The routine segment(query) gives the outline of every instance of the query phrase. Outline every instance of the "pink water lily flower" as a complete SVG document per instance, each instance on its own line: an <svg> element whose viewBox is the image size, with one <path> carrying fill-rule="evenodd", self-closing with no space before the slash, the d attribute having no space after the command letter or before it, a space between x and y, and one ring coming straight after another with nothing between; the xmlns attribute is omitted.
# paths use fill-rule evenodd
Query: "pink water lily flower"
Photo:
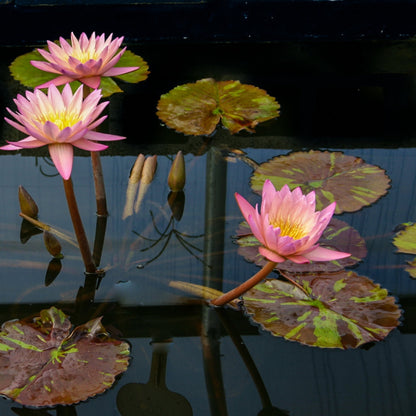
<svg viewBox="0 0 416 416"><path fill-rule="evenodd" d="M68 83L63 89L62 95L54 85L49 86L47 94L38 89L33 92L26 91L26 97L19 95L14 101L19 112L13 112L7 107L7 111L17 120L5 119L9 124L29 136L17 142L8 142L9 144L0 148L2 150L18 150L24 148L35 148L48 145L51 158L61 176L66 180L71 176L73 161L73 146L90 151L100 151L105 149L109 146L96 142L101 141L122 140L126 137L102 133L93 130L104 121L107 116L98 117L109 102L98 103L102 97L101 90L95 90L83 100L83 85L81 85L74 94Z"/></svg>
<svg viewBox="0 0 416 416"><path fill-rule="evenodd" d="M288 260L298 263L307 263L311 261L329 261L347 257L351 254L320 247L317 243L333 215L337 203L334 202L321 211L316 211L315 191L303 196L301 189L296 187L292 192L286 184L277 192L270 180L266 180L263 186L262 196L261 211L258 211L258 206L254 207L240 195L236 193L236 199L242 213L249 225L254 235L262 245L259 249L260 254L269 260L278 263Z"/></svg>
<svg viewBox="0 0 416 416"><path fill-rule="evenodd" d="M59 41L60 45L50 41L47 41L49 52L43 49L38 49L38 51L47 62L43 61L31 61L32 65L41 70L57 74L57 78L38 86L38 88L44 88L50 85L62 85L77 80L94 89L98 88L101 81L101 77L108 77L120 75L137 70L140 67L114 67L127 48L118 51L124 39L123 37L112 39L112 34L106 39L104 34L97 36L93 33L89 39L83 32L78 40L75 35L71 32L71 43L60 37Z"/></svg>

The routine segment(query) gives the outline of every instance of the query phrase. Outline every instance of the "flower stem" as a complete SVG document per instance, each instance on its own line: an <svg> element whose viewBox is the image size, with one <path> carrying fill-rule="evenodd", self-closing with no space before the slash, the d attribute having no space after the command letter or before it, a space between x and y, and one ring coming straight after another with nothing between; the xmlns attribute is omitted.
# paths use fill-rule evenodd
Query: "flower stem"
<svg viewBox="0 0 416 416"><path fill-rule="evenodd" d="M101 162L100 155L98 151L91 151L91 158L95 189L96 200L97 214L99 216L103 216L107 217L108 215L104 182ZM83 98L86 99L88 95L92 92L92 88L84 85L83 88Z"/></svg>
<svg viewBox="0 0 416 416"><path fill-rule="evenodd" d="M91 157L93 173L96 199L97 213L98 216L104 216L104 217L108 216L106 197L103 175L102 167L99 152L91 151Z"/></svg>
<svg viewBox="0 0 416 416"><path fill-rule="evenodd" d="M80 250L81 254L85 267L87 273L96 273L96 268L92 259L91 253L89 245L82 222L79 212L77 204L73 187L72 179L70 178L67 180L63 180L65 193L74 229Z"/></svg>
<svg viewBox="0 0 416 416"><path fill-rule="evenodd" d="M211 304L215 306L222 306L234 299L240 296L247 291L263 280L268 274L272 272L276 265L276 262L269 261L263 268L249 279L243 283L239 286L235 288L215 299L211 301Z"/></svg>

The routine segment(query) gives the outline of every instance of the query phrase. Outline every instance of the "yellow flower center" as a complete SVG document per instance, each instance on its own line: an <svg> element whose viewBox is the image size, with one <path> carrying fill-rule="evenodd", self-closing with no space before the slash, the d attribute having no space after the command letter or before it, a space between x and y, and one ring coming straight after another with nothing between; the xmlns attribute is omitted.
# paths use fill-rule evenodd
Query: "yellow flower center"
<svg viewBox="0 0 416 416"><path fill-rule="evenodd" d="M307 233L302 224L292 222L287 219L276 219L271 221L271 225L275 228L279 227L281 231L281 236L288 236L292 238L297 240L303 238Z"/></svg>
<svg viewBox="0 0 416 416"><path fill-rule="evenodd" d="M84 63L90 60L91 59L96 60L98 59L100 54L95 50L93 49L88 49L86 50L73 50L72 56L78 60L82 63Z"/></svg>
<svg viewBox="0 0 416 416"><path fill-rule="evenodd" d="M37 121L41 123L45 123L47 121L53 122L54 124L58 126L60 130L62 130L67 127L71 127L81 120L78 113L63 111L60 112L51 112L46 114L42 114L42 116L38 117Z"/></svg>

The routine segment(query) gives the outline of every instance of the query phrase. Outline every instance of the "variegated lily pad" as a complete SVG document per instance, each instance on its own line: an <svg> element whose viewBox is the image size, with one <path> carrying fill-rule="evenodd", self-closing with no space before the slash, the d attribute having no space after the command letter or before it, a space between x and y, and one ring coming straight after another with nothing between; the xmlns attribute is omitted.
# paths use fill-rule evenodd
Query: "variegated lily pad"
<svg viewBox="0 0 416 416"><path fill-rule="evenodd" d="M210 78L200 80L195 83L184 84L176 87L166 94L162 95L157 106L158 110L157 115L168 127L188 135L211 135L220 121L233 134L243 130L253 132L256 124L278 117L280 106L273 97L269 96L265 91L252 85L242 84L238 81L216 81Z"/></svg>
<svg viewBox="0 0 416 416"><path fill-rule="evenodd" d="M2 326L0 334L0 393L26 406L53 406L59 404L73 404L103 392L113 385L116 376L127 369L129 358L129 345L125 342L110 338L101 323L101 318L94 319L72 330L68 317L59 309L53 307L47 310L42 310L39 317L32 319L16 320L5 322Z"/></svg>
<svg viewBox="0 0 416 416"><path fill-rule="evenodd" d="M57 77L57 75L49 72L43 71L35 67L31 63L32 60L37 61L46 61L37 50L33 50L16 58L12 63L9 68L13 78L22 83L25 87L34 88ZM149 68L147 63L139 56L127 50L121 57L115 67L122 66L126 67L131 66L139 66L138 70L125 74L113 77L129 83L137 83L146 79L149 73ZM112 78L108 77L101 77L100 88L104 97L109 96L117 92L122 92L122 90ZM77 80L71 83L71 88L74 90L78 88L80 84Z"/></svg>
<svg viewBox="0 0 416 416"><path fill-rule="evenodd" d="M412 223L405 223L401 225L401 229L396 235L393 240L393 244L397 247L397 252L400 253L412 254L416 254L416 224ZM408 266L404 269L410 274L411 277L416 278L416 258L411 261L407 262Z"/></svg>
<svg viewBox="0 0 416 416"><path fill-rule="evenodd" d="M398 325L401 312L393 297L389 296L387 291L367 278L350 271L344 271L327 274L289 274L290 278L300 286L276 279L268 279L247 292L243 297L245 309L255 322L274 335L312 346L324 348L355 348L367 343L383 340Z"/></svg>
<svg viewBox="0 0 416 416"><path fill-rule="evenodd" d="M365 241L356 230L343 221L333 218L324 231L318 243L323 247L343 252L351 253L350 257L337 260L322 262L314 262L303 264L297 264L291 261L287 261L277 264L276 269L286 271L299 273L306 272L328 272L339 271L346 267L350 267L356 264L364 258L367 254L367 250ZM236 241L239 245L238 252L241 255L247 260L255 263L260 266L264 266L268 262L258 251L260 243L252 233L247 223L243 221L238 228Z"/></svg>
<svg viewBox="0 0 416 416"><path fill-rule="evenodd" d="M299 186L305 194L314 190L316 194L317 208L319 211L336 200L337 205L334 213L339 214L343 212L354 212L377 201L380 197L386 194L390 184L390 179L386 174L384 170L374 165L365 163L361 158L346 155L341 152L317 151L312 150L308 152L297 152L284 156L280 156L262 164L255 170L251 179L251 187L256 193L261 193L264 181L268 178L279 191L286 183L291 190Z"/></svg>
<svg viewBox="0 0 416 416"><path fill-rule="evenodd" d="M397 252L399 253L416 254L416 223L405 223L401 225L401 229L396 235L393 240L393 244L397 247Z"/></svg>

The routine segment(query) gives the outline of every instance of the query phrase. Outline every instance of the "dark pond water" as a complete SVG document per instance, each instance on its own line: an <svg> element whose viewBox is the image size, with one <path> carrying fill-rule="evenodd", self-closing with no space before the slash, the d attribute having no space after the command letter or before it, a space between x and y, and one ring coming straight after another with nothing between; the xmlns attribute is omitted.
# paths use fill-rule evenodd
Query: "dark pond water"
<svg viewBox="0 0 416 416"><path fill-rule="evenodd" d="M396 225L416 220L416 131L412 117L415 107L415 84L411 42L325 44L321 43L246 45L216 45L166 46L131 45L131 49L148 61L151 72L149 79L137 85L125 85L125 94L112 97L106 127L111 133L127 135L127 141L114 144L101 154L109 212L100 265L107 270L97 289L83 274L84 268L77 248L63 242L62 270L55 280L46 286L45 275L50 259L39 234L22 244L17 187L22 184L38 202L40 219L70 233L72 229L61 180L43 150L0 154L0 314L1 322L27 316L54 305L60 307L78 323L102 314L105 327L131 344L133 358L128 369L107 393L72 407L44 410L26 410L6 399L0 401L0 415L120 415L117 405L122 387L130 383L148 383L152 357L152 341L169 340L166 367L166 388L186 398L195 416L280 414L260 412L271 403L295 416L384 416L408 416L416 414L416 325L416 284L404 269L412 255L397 254L392 242ZM242 217L234 198L235 191L254 202L259 200L249 187L252 168L239 159L226 157L229 150L239 148L258 164L294 150L338 150L384 168L393 182L388 194L376 203L357 212L338 216L360 232L367 244L368 255L354 270L387 288L404 309L402 325L381 342L366 348L343 351L308 347L264 333L237 312L225 316L245 344L258 373L257 379L232 340L217 312L169 286L169 282L177 280L214 286L226 292L259 270L239 255L233 237ZM255 134L231 135L220 128L210 140L187 137L163 127L154 113L158 98L176 85L208 77L220 80L235 79L266 89L282 106L281 117L258 127ZM159 156L156 174L137 214L122 221L129 172L138 154ZM90 158L79 152L74 160L73 180L81 214L91 244L94 239L97 223ZM172 159L178 150L184 151L187 173L183 218L170 222L167 178ZM3 113L21 87L9 78L7 67L13 58L30 49L4 48L0 51L0 102ZM1 143L21 137L4 122L0 125ZM150 247L163 230L172 237ZM187 414L178 410L175 415Z"/></svg>

